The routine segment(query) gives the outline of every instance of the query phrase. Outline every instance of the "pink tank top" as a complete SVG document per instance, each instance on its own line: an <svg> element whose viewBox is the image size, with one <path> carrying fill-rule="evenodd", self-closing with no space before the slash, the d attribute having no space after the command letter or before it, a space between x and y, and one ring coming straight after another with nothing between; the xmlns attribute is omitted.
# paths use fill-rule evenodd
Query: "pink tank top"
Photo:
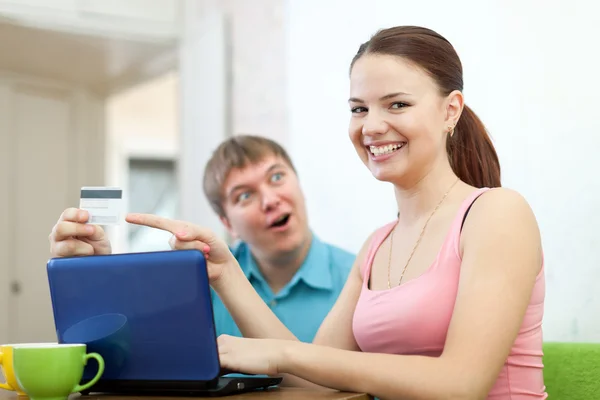
<svg viewBox="0 0 600 400"><path fill-rule="evenodd" d="M368 250L365 262L361 267L363 285L353 318L353 330L356 342L363 352L412 355L438 356L442 353L457 294L461 261L459 247L459 238L464 217L473 202L488 188L477 190L464 201L434 262L421 276L389 290L373 291L369 288L371 266L377 250L396 224L393 221L376 231ZM542 348L542 322L545 292L544 266L539 274L518 336L492 390L488 394L487 400L526 400L547 398L543 379Z"/></svg>

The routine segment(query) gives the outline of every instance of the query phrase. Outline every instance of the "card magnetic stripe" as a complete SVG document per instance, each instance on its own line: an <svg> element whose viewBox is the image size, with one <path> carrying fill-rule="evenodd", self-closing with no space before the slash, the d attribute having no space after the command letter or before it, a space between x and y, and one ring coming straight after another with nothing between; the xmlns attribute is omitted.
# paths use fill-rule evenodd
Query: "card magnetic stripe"
<svg viewBox="0 0 600 400"><path fill-rule="evenodd" d="M80 198L85 199L122 199L122 190L81 190Z"/></svg>

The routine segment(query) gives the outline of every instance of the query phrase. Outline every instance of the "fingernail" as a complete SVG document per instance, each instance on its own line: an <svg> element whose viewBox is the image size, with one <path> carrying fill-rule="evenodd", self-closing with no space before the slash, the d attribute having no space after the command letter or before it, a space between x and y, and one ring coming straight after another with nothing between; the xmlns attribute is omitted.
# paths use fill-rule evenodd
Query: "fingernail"
<svg viewBox="0 0 600 400"><path fill-rule="evenodd" d="M86 225L85 228L86 232L91 234L92 233L94 232L94 226L90 225Z"/></svg>
<svg viewBox="0 0 600 400"><path fill-rule="evenodd" d="M210 251L210 247L207 245L205 245L203 249L204 252L207 253Z"/></svg>
<svg viewBox="0 0 600 400"><path fill-rule="evenodd" d="M187 236L187 232L183 231L182 232L178 232L177 235L178 236L183 237Z"/></svg>

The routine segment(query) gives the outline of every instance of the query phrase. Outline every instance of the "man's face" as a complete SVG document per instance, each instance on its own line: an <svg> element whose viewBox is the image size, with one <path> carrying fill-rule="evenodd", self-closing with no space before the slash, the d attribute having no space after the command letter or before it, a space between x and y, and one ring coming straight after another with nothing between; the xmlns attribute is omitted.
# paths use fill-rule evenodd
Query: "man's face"
<svg viewBox="0 0 600 400"><path fill-rule="evenodd" d="M226 215L221 219L231 235L249 244L257 252L263 256L274 257L298 250L308 238L310 233L306 213L304 197L297 176L292 169L282 158L268 155L260 162L248 165L241 169L232 169L228 175L223 186L224 200L223 207Z"/></svg>

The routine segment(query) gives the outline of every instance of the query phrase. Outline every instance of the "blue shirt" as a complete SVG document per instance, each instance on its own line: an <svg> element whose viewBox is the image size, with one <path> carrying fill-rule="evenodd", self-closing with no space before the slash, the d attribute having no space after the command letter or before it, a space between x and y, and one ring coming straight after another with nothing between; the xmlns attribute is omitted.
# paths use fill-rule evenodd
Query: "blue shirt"
<svg viewBox="0 0 600 400"><path fill-rule="evenodd" d="M242 242L232 251L249 281L260 296L282 322L300 341L311 342L322 322L336 301L346 281L355 259L355 255L335 246L322 242L313 234L311 246L305 260L288 284L275 295L258 268L247 244ZM223 334L235 336L242 336L233 319L218 296L213 292L213 305L217 336Z"/></svg>

